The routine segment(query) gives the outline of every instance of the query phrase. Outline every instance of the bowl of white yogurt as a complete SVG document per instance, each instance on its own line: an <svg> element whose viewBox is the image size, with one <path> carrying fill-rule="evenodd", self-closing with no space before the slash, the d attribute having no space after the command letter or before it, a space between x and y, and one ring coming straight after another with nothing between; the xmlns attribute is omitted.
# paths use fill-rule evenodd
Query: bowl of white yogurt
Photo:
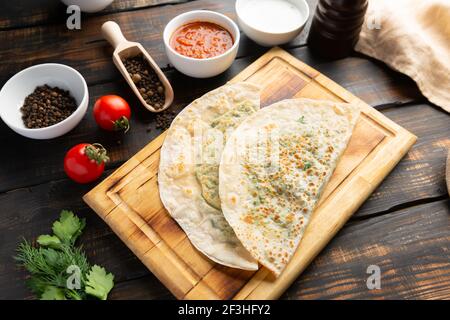
<svg viewBox="0 0 450 320"><path fill-rule="evenodd" d="M291 41L302 31L309 17L309 8L306 0L237 0L235 6L239 25L242 30L250 39L263 46L271 46L280 45Z"/></svg>

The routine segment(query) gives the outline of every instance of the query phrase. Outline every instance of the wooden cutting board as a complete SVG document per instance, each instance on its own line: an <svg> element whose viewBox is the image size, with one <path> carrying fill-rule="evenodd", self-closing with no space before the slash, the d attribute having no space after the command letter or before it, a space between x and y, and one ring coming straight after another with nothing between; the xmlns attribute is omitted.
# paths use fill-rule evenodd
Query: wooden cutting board
<svg viewBox="0 0 450 320"><path fill-rule="evenodd" d="M416 137L326 77L279 48L274 48L260 58L235 77L231 82L248 81L263 86L262 107L286 98L301 97L357 103L361 108L362 112L348 147L325 191L294 257L279 278L275 279L265 267L253 272L225 267L212 262L193 247L183 231L167 212L160 201L157 182L160 148L164 140L164 133L154 140L86 195L84 199L141 260L178 299L274 299L279 297L300 274L341 228L349 218L368 197L416 141Z"/></svg>

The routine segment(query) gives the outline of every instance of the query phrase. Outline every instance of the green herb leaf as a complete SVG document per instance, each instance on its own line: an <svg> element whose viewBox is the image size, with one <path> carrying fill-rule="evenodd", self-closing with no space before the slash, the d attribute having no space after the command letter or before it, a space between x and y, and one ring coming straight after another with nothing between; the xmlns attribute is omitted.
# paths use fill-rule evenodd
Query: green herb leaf
<svg viewBox="0 0 450 320"><path fill-rule="evenodd" d="M106 299L109 292L114 285L113 281L114 277L111 273L107 274L105 270L98 266L91 267L81 247L75 247L74 243L82 231L85 226L85 220L79 218L70 211L62 211L60 219L53 224L53 231L56 235L42 235L38 237L37 241L40 246L34 246L25 239L18 245L17 254L14 258L20 266L24 267L31 275L27 282L28 287L32 290L35 295L45 300L81 300L87 298L87 294L97 297L101 299ZM80 270L80 289L67 289L67 281L69 276L68 271L68 267L77 266Z"/></svg>
<svg viewBox="0 0 450 320"><path fill-rule="evenodd" d="M47 286L45 289L45 290L41 296L40 300L66 300L66 298L64 294L64 290L60 288L53 286Z"/></svg>
<svg viewBox="0 0 450 320"><path fill-rule="evenodd" d="M305 124L305 117L303 116L301 116L297 121L303 124Z"/></svg>
<svg viewBox="0 0 450 320"><path fill-rule="evenodd" d="M59 251L58 253L55 249L49 248L39 248L40 252L48 266L54 268L59 268L60 263L64 260L60 257Z"/></svg>
<svg viewBox="0 0 450 320"><path fill-rule="evenodd" d="M83 298L85 295L85 294L79 291L75 290L66 290L65 293L66 297L72 300L83 300Z"/></svg>
<svg viewBox="0 0 450 320"><path fill-rule="evenodd" d="M40 297L42 294L46 289L47 285L48 285L46 281L45 281L40 278L32 276L26 282L26 284L30 289L36 296Z"/></svg>
<svg viewBox="0 0 450 320"><path fill-rule="evenodd" d="M48 247L56 249L60 249L62 244L60 240L57 236L43 235L42 235L37 238L37 241L41 246Z"/></svg>
<svg viewBox="0 0 450 320"><path fill-rule="evenodd" d="M51 248L34 247L25 240L18 246L16 260L17 262L33 275L27 283L32 291L39 296L45 289L46 285L51 285L59 287L65 287L67 279L67 268L73 264L79 267L82 275L86 274L90 268L85 255L80 248L75 248L71 246L63 245L59 251Z"/></svg>
<svg viewBox="0 0 450 320"><path fill-rule="evenodd" d="M94 265L89 273L86 277L87 278L86 283L85 292L88 294L96 297L103 300L106 300L108 294L114 285L114 276L110 273L107 274L105 269L96 265Z"/></svg>
<svg viewBox="0 0 450 320"><path fill-rule="evenodd" d="M85 226L85 219L79 219L72 211L62 210L59 220L54 222L52 229L54 234L64 243L69 244L74 244L74 243L78 237L82 232Z"/></svg>
<svg viewBox="0 0 450 320"><path fill-rule="evenodd" d="M307 170L312 167L312 164L310 162L306 162L304 165L304 170Z"/></svg>

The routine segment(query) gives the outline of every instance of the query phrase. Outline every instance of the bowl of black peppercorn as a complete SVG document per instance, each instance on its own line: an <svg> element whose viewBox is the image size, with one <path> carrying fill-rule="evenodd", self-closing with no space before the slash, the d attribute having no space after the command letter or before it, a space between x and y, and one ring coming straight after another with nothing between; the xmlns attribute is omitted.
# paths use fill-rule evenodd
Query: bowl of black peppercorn
<svg viewBox="0 0 450 320"><path fill-rule="evenodd" d="M78 71L66 65L53 63L47 63L33 66L19 72L6 82L0 92L0 118L15 132L26 137L34 139L50 139L58 137L68 132L78 125L87 111L89 100L89 95L86 81Z"/></svg>

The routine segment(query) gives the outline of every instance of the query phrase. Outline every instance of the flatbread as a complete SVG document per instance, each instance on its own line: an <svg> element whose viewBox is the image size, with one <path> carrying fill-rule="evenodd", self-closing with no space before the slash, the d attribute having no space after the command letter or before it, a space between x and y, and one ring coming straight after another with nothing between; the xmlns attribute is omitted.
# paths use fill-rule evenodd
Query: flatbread
<svg viewBox="0 0 450 320"><path fill-rule="evenodd" d="M239 102L237 106L214 119L210 124L211 128L218 130L219 136L216 140L215 136L206 134L201 144L202 153L207 157L196 165L195 171L197 179L201 186L203 199L210 205L219 210L221 209L221 206L219 194L219 168L221 152L227 139L227 135L231 133L244 119L257 111L253 102L246 100L242 102ZM216 151L219 146L220 152Z"/></svg>
<svg viewBox="0 0 450 320"><path fill-rule="evenodd" d="M161 150L161 155L158 179L160 195L162 202L169 213L178 223L185 232L194 246L213 261L231 267L249 270L256 270L258 266L257 262L242 245L225 219L220 209L218 172L221 155L227 136L247 117L259 109L260 101L260 87L247 83L237 83L223 86L206 94L189 105L175 118L168 132Z"/></svg>
<svg viewBox="0 0 450 320"><path fill-rule="evenodd" d="M279 276L293 255L304 233L305 228L325 186L332 174L340 157L346 148L359 114L357 107L347 104L305 99L293 99L279 102L261 110L248 118L236 129L230 137L223 152L219 172L219 190L223 214L247 250L263 265Z"/></svg>

